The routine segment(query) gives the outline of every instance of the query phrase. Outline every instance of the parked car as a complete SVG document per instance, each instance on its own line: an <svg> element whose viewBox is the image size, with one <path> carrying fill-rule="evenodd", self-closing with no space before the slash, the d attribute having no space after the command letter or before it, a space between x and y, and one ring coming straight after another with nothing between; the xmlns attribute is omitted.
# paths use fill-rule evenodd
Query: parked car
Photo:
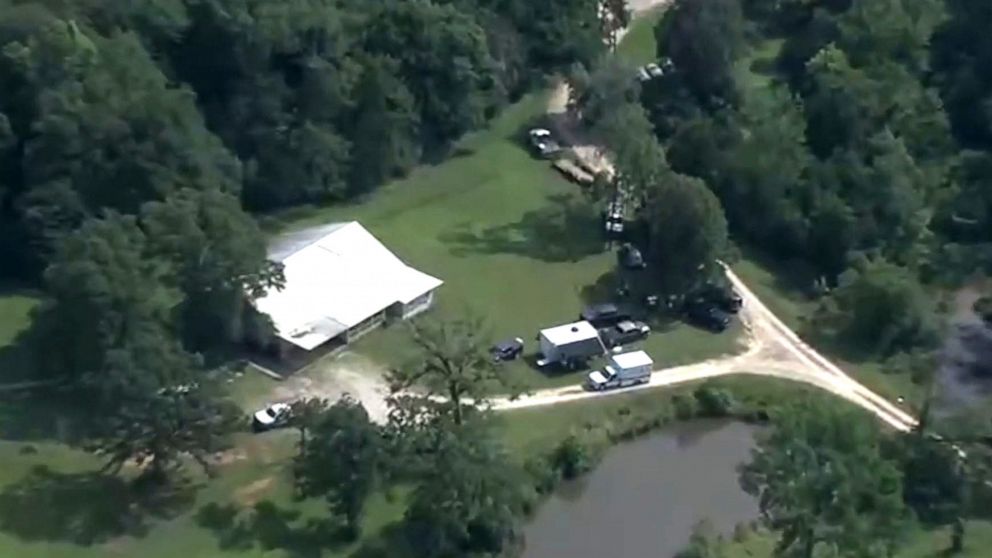
<svg viewBox="0 0 992 558"><path fill-rule="evenodd" d="M528 131L528 138L533 149L536 153L542 157L550 157L560 152L561 148L560 144L555 140L549 130L541 128L535 128Z"/></svg>
<svg viewBox="0 0 992 558"><path fill-rule="evenodd" d="M646 263L641 252L637 247L630 243L624 243L618 251L618 262L620 266L626 269L634 270L645 269Z"/></svg>
<svg viewBox="0 0 992 558"><path fill-rule="evenodd" d="M253 429L257 432L278 428L285 425L290 418L291 406L285 403L274 403L254 413L252 423Z"/></svg>
<svg viewBox="0 0 992 558"><path fill-rule="evenodd" d="M580 315L578 319L588 322L597 328L611 327L620 322L631 318L630 314L620 310L615 304L609 303L605 303L587 306Z"/></svg>
<svg viewBox="0 0 992 558"><path fill-rule="evenodd" d="M695 293L694 298L700 299L706 302L717 307L724 312L733 313L737 313L743 305L743 301L739 294L734 291L732 287L719 285L714 283L707 283Z"/></svg>
<svg viewBox="0 0 992 558"><path fill-rule="evenodd" d="M625 217L623 209L623 204L618 200L613 200L607 207L603 213L604 229L608 236L613 237L618 237L624 232L625 222Z"/></svg>
<svg viewBox="0 0 992 558"><path fill-rule="evenodd" d="M652 78L656 78L664 76L664 70L656 63L650 63L645 66L644 69L648 75Z"/></svg>
<svg viewBox="0 0 992 558"><path fill-rule="evenodd" d="M637 80L643 82L649 81L651 78L651 76L646 69L642 67L637 70L636 77Z"/></svg>
<svg viewBox="0 0 992 558"><path fill-rule="evenodd" d="M491 355L494 362L501 362L514 360L522 354L524 347L524 340L518 337L495 344L490 350Z"/></svg>
<svg viewBox="0 0 992 558"><path fill-rule="evenodd" d="M632 320L624 320L609 328L605 328L600 331L600 336L606 346L610 348L624 345L638 341L648 336L651 330L650 326L643 322Z"/></svg>
<svg viewBox="0 0 992 558"><path fill-rule="evenodd" d="M688 306L686 314L689 321L698 326L716 333L725 331L730 326L730 315L724 312L717 307L704 301L693 301Z"/></svg>

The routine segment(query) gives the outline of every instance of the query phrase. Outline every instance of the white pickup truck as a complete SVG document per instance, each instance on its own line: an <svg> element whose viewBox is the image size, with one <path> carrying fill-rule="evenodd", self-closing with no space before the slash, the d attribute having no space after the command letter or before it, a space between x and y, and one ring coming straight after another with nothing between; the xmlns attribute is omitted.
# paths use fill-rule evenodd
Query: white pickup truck
<svg viewBox="0 0 992 558"><path fill-rule="evenodd" d="M590 389L598 391L615 388L626 387L632 385L646 383L650 380L653 367L653 360L644 351L636 351L612 356L603 370L594 371L589 374L587 384Z"/></svg>

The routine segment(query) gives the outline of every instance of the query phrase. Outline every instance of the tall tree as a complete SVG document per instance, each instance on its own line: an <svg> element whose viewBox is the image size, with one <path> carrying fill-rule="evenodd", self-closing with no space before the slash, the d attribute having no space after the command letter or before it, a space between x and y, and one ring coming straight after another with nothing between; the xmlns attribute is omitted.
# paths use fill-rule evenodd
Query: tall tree
<svg viewBox="0 0 992 558"><path fill-rule="evenodd" d="M780 535L775 555L813 558L821 547L837 555L870 556L890 555L907 515L902 499L902 478L896 463L885 458L881 451L881 437L874 422L852 410L833 410L822 405L805 403L791 406L776 416L771 430L759 439L751 461L741 468L741 484L748 492L758 497L763 520Z"/></svg>
<svg viewBox="0 0 992 558"><path fill-rule="evenodd" d="M483 335L483 327L480 320L472 318L445 321L426 318L411 322L410 329L412 341L419 351L415 362L391 372L388 379L394 393L402 392L416 385L426 388L430 396L445 399L444 405L457 425L464 422L466 407L484 407L494 385L507 385L508 379L495 368L488 353L489 342Z"/></svg>
<svg viewBox="0 0 992 558"><path fill-rule="evenodd" d="M142 207L142 225L147 235L150 255L172 264L169 281L185 294L180 310L184 341L194 349L208 349L223 343L241 341L243 328L241 320L248 297L261 296L268 287L280 287L283 283L281 268L267 260L264 236L252 218L241 210L237 197L216 190L196 191L187 189L177 192L162 202L152 202Z"/></svg>
<svg viewBox="0 0 992 558"><path fill-rule="evenodd" d="M419 136L420 116L416 111L415 100L405 85L395 77L398 70L397 63L386 58L375 58L368 63L356 89L358 98L353 133L352 161L350 186L353 191L359 192L366 191L409 169L419 158Z"/></svg>
<svg viewBox="0 0 992 558"><path fill-rule="evenodd" d="M659 56L669 56L689 87L701 100L708 101L715 98L735 100L737 93L733 66L743 53L744 45L744 22L740 0L715 0L704 2L689 0L676 0L655 31L659 47Z"/></svg>
<svg viewBox="0 0 992 558"><path fill-rule="evenodd" d="M864 353L886 356L902 351L933 347L937 340L936 314L932 299L908 270L882 260L861 262L841 276L839 286L824 300L815 320L826 335L832 335L848 347Z"/></svg>
<svg viewBox="0 0 992 558"><path fill-rule="evenodd" d="M133 462L154 480L165 481L169 473L181 467L184 458L190 457L205 470L211 472L210 456L224 447L226 435L234 430L238 413L234 406L225 402L202 369L197 359L186 353L162 330L147 325L139 330L130 332L126 340L107 354L107 361L103 370L84 379L85 393L93 393L97 415L94 419L93 434L86 442L86 448L105 459L105 469L118 472L125 463Z"/></svg>
<svg viewBox="0 0 992 558"><path fill-rule="evenodd" d="M327 501L333 513L344 518L346 527L353 538L358 536L361 518L367 498L375 486L379 468L382 461L382 439L378 429L370 420L367 413L360 403L345 397L319 414L312 428L314 434L305 441L306 450L296 461L294 468L295 478L302 494L310 496L323 496Z"/></svg>
<svg viewBox="0 0 992 558"><path fill-rule="evenodd" d="M49 363L52 372L77 377L98 372L106 366L108 352L121 346L133 331L160 330L168 325L172 309L179 300L179 293L164 283L168 268L161 260L148 259L145 254L146 239L134 218L111 213L104 218L87 221L75 234L64 237L57 245L52 263L45 273L47 287L53 298L46 321L54 328L41 350L42 361Z"/></svg>
<svg viewBox="0 0 992 558"><path fill-rule="evenodd" d="M512 547L521 537L519 522L524 502L522 493L523 479L521 472L495 443L482 425L473 423L453 426L443 438L444 442L428 459L429 464L410 498L410 503L404 519L404 529L411 544L424 558L447 558L457 556L496 556Z"/></svg>
<svg viewBox="0 0 992 558"><path fill-rule="evenodd" d="M727 223L719 200L700 180L672 173L664 182L656 185L647 192L647 203L642 215L649 227L649 258L653 261L659 283L664 292L676 294L686 293L715 273L718 266L716 260L723 255L727 245Z"/></svg>

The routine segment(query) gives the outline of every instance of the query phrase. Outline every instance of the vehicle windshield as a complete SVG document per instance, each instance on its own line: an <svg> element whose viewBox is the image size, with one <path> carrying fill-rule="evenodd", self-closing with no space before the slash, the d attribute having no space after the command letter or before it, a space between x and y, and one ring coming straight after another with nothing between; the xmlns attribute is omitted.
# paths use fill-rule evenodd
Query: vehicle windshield
<svg viewBox="0 0 992 558"><path fill-rule="evenodd" d="M275 419L276 418L278 414L275 408L270 407L270 408L265 409L264 413L271 418Z"/></svg>

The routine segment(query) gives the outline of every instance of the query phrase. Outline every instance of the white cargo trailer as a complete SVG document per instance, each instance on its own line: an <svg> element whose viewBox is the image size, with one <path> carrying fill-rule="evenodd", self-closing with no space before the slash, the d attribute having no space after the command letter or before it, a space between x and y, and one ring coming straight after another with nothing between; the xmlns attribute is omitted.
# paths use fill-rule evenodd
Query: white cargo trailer
<svg viewBox="0 0 992 558"><path fill-rule="evenodd" d="M604 354L606 350L600 338L599 333L589 322L581 321L542 330L539 335L539 346L542 357L537 364L541 366L558 363L567 365L577 363L583 363L590 358Z"/></svg>
<svg viewBox="0 0 992 558"><path fill-rule="evenodd" d="M602 371L594 371L589 374L587 385L595 391L629 386L649 382L653 367L653 360L643 351L636 351L612 356Z"/></svg>

